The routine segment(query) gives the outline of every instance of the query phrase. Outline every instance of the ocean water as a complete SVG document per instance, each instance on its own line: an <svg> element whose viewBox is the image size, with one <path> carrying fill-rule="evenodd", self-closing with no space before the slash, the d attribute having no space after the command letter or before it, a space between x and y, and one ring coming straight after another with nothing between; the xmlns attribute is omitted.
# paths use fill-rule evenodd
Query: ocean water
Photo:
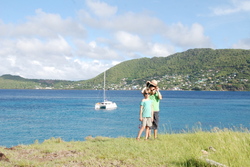
<svg viewBox="0 0 250 167"><path fill-rule="evenodd" d="M0 90L0 132L0 146L10 147L21 144L32 144L36 140L41 142L52 137L59 137L66 141L84 141L86 136L127 137L136 137L138 132L139 118L139 106L140 102L143 97L140 91L106 91L108 99L116 102L119 107L115 110L94 110L95 103L102 101L102 91L96 90ZM163 98L160 104L160 133L177 133L189 130L197 126L201 127L204 130L209 130L215 127L224 128L238 128L242 127L250 129L250 92L228 92L206 91L161 91Z"/></svg>

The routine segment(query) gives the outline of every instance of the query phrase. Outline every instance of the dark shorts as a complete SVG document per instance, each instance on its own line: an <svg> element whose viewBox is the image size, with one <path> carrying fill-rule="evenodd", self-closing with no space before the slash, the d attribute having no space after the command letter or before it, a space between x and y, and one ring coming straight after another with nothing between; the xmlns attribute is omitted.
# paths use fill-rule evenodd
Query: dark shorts
<svg viewBox="0 0 250 167"><path fill-rule="evenodd" d="M152 125L153 126L149 129L158 129L159 121L159 112L154 112L153 116L154 118Z"/></svg>

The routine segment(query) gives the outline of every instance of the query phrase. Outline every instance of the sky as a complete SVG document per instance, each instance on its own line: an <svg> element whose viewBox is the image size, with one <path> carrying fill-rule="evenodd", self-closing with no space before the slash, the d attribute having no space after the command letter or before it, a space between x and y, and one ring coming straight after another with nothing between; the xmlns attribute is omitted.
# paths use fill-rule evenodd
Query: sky
<svg viewBox="0 0 250 167"><path fill-rule="evenodd" d="M47 79L70 80L74 81L91 79L108 69L124 61L146 57L148 58L157 57L166 57L178 52L183 52L189 49L200 48L225 49L250 49L250 0L211 0L207 1L195 0L184 0L180 1L172 0L0 0L0 76L6 74L17 75L29 79Z"/></svg>

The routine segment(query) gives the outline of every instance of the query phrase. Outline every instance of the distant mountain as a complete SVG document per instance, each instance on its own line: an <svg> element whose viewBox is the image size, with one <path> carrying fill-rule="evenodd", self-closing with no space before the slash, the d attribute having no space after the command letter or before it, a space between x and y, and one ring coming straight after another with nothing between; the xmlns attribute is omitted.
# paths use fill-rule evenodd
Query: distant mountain
<svg viewBox="0 0 250 167"><path fill-rule="evenodd" d="M2 75L1 78L4 79L13 80L20 81L24 81L27 79L22 78L22 77L8 74L4 74L6 75Z"/></svg>
<svg viewBox="0 0 250 167"><path fill-rule="evenodd" d="M141 87L147 80L156 79L160 81L159 85L167 89L174 89L172 88L188 90L226 90L250 90L249 80L250 78L250 50L234 49L221 49L217 50L209 49L191 49L184 52L174 54L167 57L144 58L131 60L123 62L111 68L106 72L107 80L107 84L110 85L119 84L121 88L127 85ZM101 74L96 77L85 82L85 86L90 85L98 85L103 79L103 74ZM180 86L185 83L192 86ZM200 86L201 83L207 86ZM174 79L178 77L178 80Z"/></svg>
<svg viewBox="0 0 250 167"><path fill-rule="evenodd" d="M184 52L174 54L167 57L144 58L131 60L123 62L113 67L106 71L106 84L108 89L141 89L147 80L155 79L159 81L159 85L161 89L172 90L246 90L250 91L250 50L236 49L220 49L216 50L210 49L191 49ZM12 83L19 83L15 88L19 85L24 85L29 83L29 87L38 88L69 89L102 89L103 83L103 73L89 80L79 81L75 81L41 80L30 80L17 76L3 75L0 79L0 88L4 88L2 82L7 80Z"/></svg>
<svg viewBox="0 0 250 167"><path fill-rule="evenodd" d="M26 79L22 77L14 75L7 74L0 76L0 89L53 89L51 88L60 89L71 89L73 88L68 85L70 85L74 82L73 81L55 80L36 79Z"/></svg>

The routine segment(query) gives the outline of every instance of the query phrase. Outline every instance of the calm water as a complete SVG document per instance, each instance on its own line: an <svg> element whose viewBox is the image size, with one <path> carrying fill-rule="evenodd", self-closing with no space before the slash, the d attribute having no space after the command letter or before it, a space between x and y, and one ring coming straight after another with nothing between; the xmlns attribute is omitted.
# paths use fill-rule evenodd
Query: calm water
<svg viewBox="0 0 250 167"><path fill-rule="evenodd" d="M0 139L0 146L10 147L20 144L32 144L36 139L41 142L52 137L61 137L64 141L79 140L84 140L85 137L90 135L94 136L121 137L135 137L138 131L139 117L139 101L143 98L140 91L107 91L107 96L118 104L118 108L112 111L96 110L94 108L95 103L101 101L101 91L95 90L0 90L0 124L1 128ZM160 121L160 133L180 132L183 130L191 129L200 122L203 129L208 130L214 127L224 128L243 127L250 129L250 92L217 92L213 91L209 92L201 91L161 91L164 98L161 102Z"/></svg>

